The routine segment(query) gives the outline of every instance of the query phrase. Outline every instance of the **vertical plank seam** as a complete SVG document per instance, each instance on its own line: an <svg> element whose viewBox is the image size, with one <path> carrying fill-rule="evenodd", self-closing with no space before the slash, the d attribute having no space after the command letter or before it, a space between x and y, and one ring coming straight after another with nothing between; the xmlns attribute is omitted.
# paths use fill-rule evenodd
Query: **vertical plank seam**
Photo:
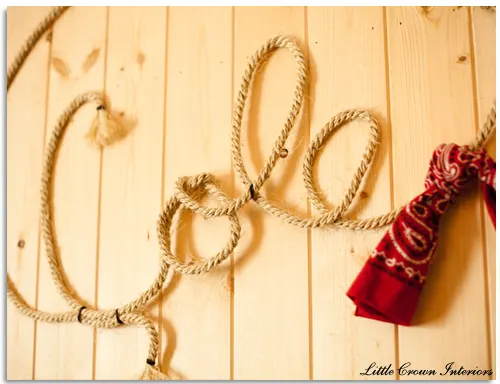
<svg viewBox="0 0 500 384"><path fill-rule="evenodd" d="M486 329L487 359L488 366L492 366L492 356L491 333L490 303L489 290L487 247L486 240L485 212L483 204L479 203L480 209L481 232L481 236L483 263L483 269L484 291L486 318ZM475 55L475 48L476 48L474 35L473 22L472 7L468 7L468 34L471 63L472 97L473 119L476 133L479 129L479 100L478 95L479 93L477 79L477 69ZM489 379L492 380L492 375L489 375Z"/></svg>
<svg viewBox="0 0 500 384"><path fill-rule="evenodd" d="M388 156L389 170L390 192L390 204L391 210L394 209L394 178L393 155L392 128L391 102L390 81L389 59L388 44L387 8L385 5L382 10L383 28L384 51L386 91L387 117L386 124L387 128L386 131L388 135ZM395 366L399 368L399 326L394 324L394 352ZM398 380L400 379L397 368L395 371L395 379Z"/></svg>
<svg viewBox="0 0 500 384"><path fill-rule="evenodd" d="M46 86L44 119L42 141L42 157L41 162L44 162L48 121L48 115L50 95L51 73L50 66L52 59L53 38L55 29L55 25L46 33L52 33L52 37L49 41L47 67L46 73L47 77ZM40 266L41 251L42 243L41 225L38 221L37 247L36 268L35 280L36 278L35 287L35 302L34 306L38 311L38 303L39 297L38 297ZM33 338L32 370L32 380L35 380L36 374L36 363L37 329L38 321L35 319L33 327L34 331Z"/></svg>
<svg viewBox="0 0 500 384"><path fill-rule="evenodd" d="M96 234L96 248L95 271L94 302L95 309L98 305L99 270L100 256L100 243L101 221L102 186L103 170L103 150L101 147L99 158L98 191L97 204L97 215L96 219L97 223ZM103 76L102 82L103 84L103 94L106 95L106 85L108 61L109 30L110 10L109 5L106 9L105 30ZM93 335L92 370L92 380L95 380L96 369L97 365L97 328L94 326Z"/></svg>
<svg viewBox="0 0 500 384"><path fill-rule="evenodd" d="M166 146L165 142L166 136L166 119L167 113L166 109L167 95L167 85L168 63L168 49L169 27L169 6L166 6L165 15L165 44L164 46L165 50L164 55L164 84L163 107L163 125L161 169L161 173L160 210L161 210L163 206L165 197L164 184L165 186L165 150ZM163 306L164 292L162 288L160 292L158 312L158 321L159 347L160 353L158 359L158 366L162 367L165 362L162 361L163 341ZM168 369L170 366L170 362L168 362ZM160 254L160 264L162 257ZM168 334L165 336L168 338ZM168 339L167 343L168 346Z"/></svg>
<svg viewBox="0 0 500 384"><path fill-rule="evenodd" d="M229 361L229 380L234 380L234 302L235 287L234 264L234 252L230 256L230 281L232 289L230 292L229 325ZM235 62L235 8L233 5L231 8L231 78L230 117L231 115L230 121L232 126L233 112L234 92ZM230 156L230 161L231 167L230 171L232 183L231 188L234 194L236 184L234 168L232 162L232 156Z"/></svg>
<svg viewBox="0 0 500 384"><path fill-rule="evenodd" d="M313 326L312 281L312 248L311 229L307 228L307 272L308 294L308 360L308 379L313 381L313 371L314 373L313 364ZM308 22L308 9L306 5L304 8L304 35L306 56L307 70L311 72L309 45ZM304 109L303 113L307 114L307 129L308 143L312 139L310 134L311 124L310 102L311 94L311 83L309 80L308 89L308 93L305 98ZM311 208L309 200L306 195L306 209L308 217L311 215Z"/></svg>

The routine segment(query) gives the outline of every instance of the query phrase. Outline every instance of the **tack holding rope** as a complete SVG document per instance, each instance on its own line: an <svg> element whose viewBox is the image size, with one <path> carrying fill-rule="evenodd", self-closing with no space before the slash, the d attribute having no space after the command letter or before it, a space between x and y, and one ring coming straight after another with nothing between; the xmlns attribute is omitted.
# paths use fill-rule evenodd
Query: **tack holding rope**
<svg viewBox="0 0 500 384"><path fill-rule="evenodd" d="M299 217L269 201L259 193L278 162L287 157L286 142L301 109L307 80L307 67L302 51L293 39L282 36L278 36L271 39L254 54L247 65L235 103L232 123L231 152L234 168L247 189L240 197L230 198L221 190L214 175L207 173L191 176L182 177L176 182L174 195L166 202L158 220L157 229L161 252L160 270L153 284L135 300L120 308L105 310L85 306L78 300L65 283L55 239L55 228L52 215L52 181L57 152L72 116L84 105L91 102L96 104L96 116L87 135L91 141L101 147L109 145L122 138L126 133L112 117L102 94L94 92L85 93L75 98L62 114L58 120L46 149L41 188L41 225L50 271L56 287L71 309L65 312L49 313L34 309L22 298L7 273L7 296L21 313L38 321L51 322L76 322L98 328L113 328L126 325L142 326L147 331L150 341L145 370L140 378L151 380L164 380L169 378L158 369L158 334L153 324L142 312L155 301L165 282L170 268L181 274L203 274L215 267L232 254L240 239L241 229L237 213L248 202L253 201L265 211L278 217L288 224L305 228L340 227L358 230L374 229L392 224L402 207L373 218L354 220L346 219L344 215L353 202L362 181L375 155L380 139L380 131L377 120L366 110L349 110L338 114L329 121L310 143L304 158L303 169L303 178L309 199L320 215L315 217ZM248 174L241 153L241 128L243 113L250 86L256 70L272 53L281 48L288 48L297 67L297 75L293 101L289 114L266 163L254 181ZM369 128L369 140L360 164L342 201L335 209L329 210L322 200L315 184L312 171L317 152L339 127L356 119L365 121ZM191 210L207 218L227 216L230 222L230 235L227 244L218 254L206 261L183 262L172 253L171 246L172 219L180 208ZM7 72L7 91L11 85L27 57L40 38L69 7L55 7L42 21L27 40ZM481 148L496 127L496 108L494 104L472 147ZM219 206L215 207L202 206L195 198L201 192L216 196Z"/></svg>

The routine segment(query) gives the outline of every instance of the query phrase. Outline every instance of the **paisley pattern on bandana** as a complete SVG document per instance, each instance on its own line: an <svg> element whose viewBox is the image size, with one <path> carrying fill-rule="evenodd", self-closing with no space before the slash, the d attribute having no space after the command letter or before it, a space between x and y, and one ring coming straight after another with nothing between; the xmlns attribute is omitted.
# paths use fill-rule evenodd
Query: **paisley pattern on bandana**
<svg viewBox="0 0 500 384"><path fill-rule="evenodd" d="M347 293L357 306L355 315L403 325L410 325L418 300L420 292L424 284L437 247L439 223L448 206L454 202L456 197L471 181L479 179L483 184L483 192L489 213L495 226L496 182L496 163L483 149L473 150L468 146L459 146L455 144L442 144L434 151L425 182L425 192L415 198L402 210L376 248Z"/></svg>

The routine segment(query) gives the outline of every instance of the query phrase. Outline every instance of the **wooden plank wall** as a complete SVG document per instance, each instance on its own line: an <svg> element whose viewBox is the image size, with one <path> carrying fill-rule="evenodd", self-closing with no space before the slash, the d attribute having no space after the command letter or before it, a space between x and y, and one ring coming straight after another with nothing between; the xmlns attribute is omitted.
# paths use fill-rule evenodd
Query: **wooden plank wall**
<svg viewBox="0 0 500 384"><path fill-rule="evenodd" d="M138 7L78 7L69 10L34 50L12 86L7 102L7 269L29 304L51 312L67 309L52 282L40 236L38 187L44 149L57 117L75 95L90 90L105 91L118 118L130 131L126 139L99 152L82 139L95 112L89 106L78 112L68 130L58 160L54 187L56 231L65 271L74 290L89 305L114 309L136 298L156 277L159 255L155 224L163 202L171 196L178 176L214 172L228 196L243 192L242 184L231 168L230 145L232 106L248 58L269 38L278 34L293 35L304 49L312 73L303 110L286 146L290 155L279 163L261 192L271 200L301 214L316 214L307 201L301 174L302 158L309 141L335 113L352 108L369 108L381 123L382 141L376 160L350 214L370 217L400 206L422 191L431 151L442 142L470 143L483 123L495 96L495 14L479 7ZM181 379L357 379L372 362L395 367L410 361L412 368L442 370L449 361L468 368L495 369L495 231L485 211L478 189L472 188L451 208L443 222L439 248L412 327L400 327L353 317L354 307L344 294L384 231L306 230L292 227L248 204L240 213L244 235L233 257L205 276L173 276L160 301L147 312L161 331L161 369ZM142 370L148 340L141 329L96 330L75 324L44 324L22 317L9 302L7 318L7 379L132 379ZM257 74L245 112L242 137L243 155L253 177L263 166L291 105L296 69L288 51L278 51ZM342 197L366 145L367 131L363 123L353 123L336 132L320 155L315 176L323 195L333 207ZM229 226L226 218L206 219L188 213L181 214L173 248L183 258L208 258L224 247ZM9 7L7 21L7 63L11 61L32 29L48 13L48 7ZM373 379L413 379L396 372ZM495 158L495 136L488 144L487 151Z"/></svg>

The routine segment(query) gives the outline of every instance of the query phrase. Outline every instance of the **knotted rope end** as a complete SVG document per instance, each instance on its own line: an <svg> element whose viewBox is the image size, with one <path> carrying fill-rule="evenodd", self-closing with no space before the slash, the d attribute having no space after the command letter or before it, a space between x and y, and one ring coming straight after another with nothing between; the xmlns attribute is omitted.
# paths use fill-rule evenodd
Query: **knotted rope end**
<svg viewBox="0 0 500 384"><path fill-rule="evenodd" d="M159 368L154 365L149 365L151 364L147 363L145 368L141 376L140 376L139 380L170 380L170 378L159 370Z"/></svg>
<svg viewBox="0 0 500 384"><path fill-rule="evenodd" d="M110 145L123 138L127 132L123 126L119 122L115 120L103 105L100 105L97 109L97 113L86 136L86 138L96 145L102 147Z"/></svg>

